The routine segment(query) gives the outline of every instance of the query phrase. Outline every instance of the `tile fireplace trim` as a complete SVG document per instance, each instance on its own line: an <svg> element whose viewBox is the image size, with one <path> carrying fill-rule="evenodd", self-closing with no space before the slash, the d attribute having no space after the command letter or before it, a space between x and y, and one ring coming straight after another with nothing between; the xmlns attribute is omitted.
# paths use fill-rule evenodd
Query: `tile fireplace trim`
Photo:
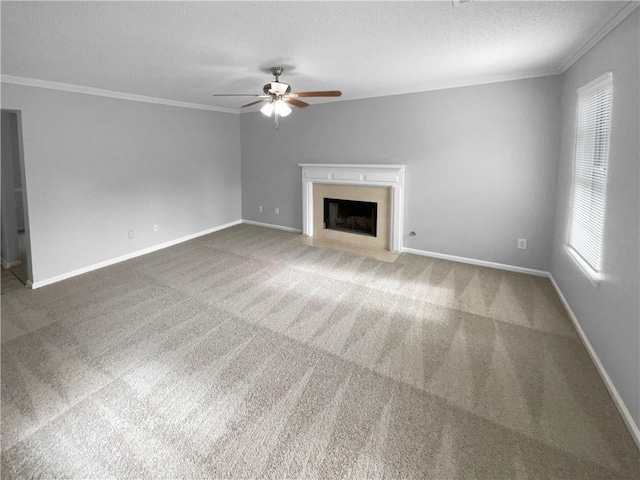
<svg viewBox="0 0 640 480"><path fill-rule="evenodd" d="M391 198L389 225L389 247L392 252L401 252L403 247L402 237L404 212L404 193L405 165L339 164L308 164L302 163L298 165L302 168L302 190L303 234L312 237L313 233L313 183L319 183L362 186L380 186L389 187L391 191L390 200Z"/></svg>

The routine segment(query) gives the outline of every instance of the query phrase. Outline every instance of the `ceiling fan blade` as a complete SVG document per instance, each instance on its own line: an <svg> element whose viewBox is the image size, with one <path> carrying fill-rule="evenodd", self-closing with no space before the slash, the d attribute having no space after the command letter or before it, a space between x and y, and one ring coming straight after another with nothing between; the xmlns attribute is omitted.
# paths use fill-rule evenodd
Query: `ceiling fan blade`
<svg viewBox="0 0 640 480"><path fill-rule="evenodd" d="M309 106L309 104L300 100L298 100L294 98L284 97L283 99L284 101L293 105L297 107L302 108Z"/></svg>
<svg viewBox="0 0 640 480"><path fill-rule="evenodd" d="M248 107L257 104L262 103L267 101L267 99L261 99L263 100L258 100L247 104L242 106L241 108Z"/></svg>
<svg viewBox="0 0 640 480"><path fill-rule="evenodd" d="M292 97L340 97L343 93L340 91L313 91L311 92L298 92L289 94Z"/></svg>
<svg viewBox="0 0 640 480"><path fill-rule="evenodd" d="M245 96L262 97L266 97L266 95L256 94L212 94L212 96Z"/></svg>

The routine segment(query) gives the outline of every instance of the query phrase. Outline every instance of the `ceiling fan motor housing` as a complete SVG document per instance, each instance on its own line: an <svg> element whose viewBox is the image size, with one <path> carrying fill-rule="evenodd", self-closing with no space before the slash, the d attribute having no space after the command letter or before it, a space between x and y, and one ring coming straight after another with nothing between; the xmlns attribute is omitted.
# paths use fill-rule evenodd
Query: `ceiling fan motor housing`
<svg viewBox="0 0 640 480"><path fill-rule="evenodd" d="M285 83L276 81L263 85L263 92L266 94L271 94L279 96L285 95L291 91L291 86Z"/></svg>

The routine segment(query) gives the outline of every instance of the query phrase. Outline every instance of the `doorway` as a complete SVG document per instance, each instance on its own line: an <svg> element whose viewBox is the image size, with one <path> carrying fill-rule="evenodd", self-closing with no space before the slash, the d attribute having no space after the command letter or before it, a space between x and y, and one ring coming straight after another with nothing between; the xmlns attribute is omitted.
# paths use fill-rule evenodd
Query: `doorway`
<svg viewBox="0 0 640 480"><path fill-rule="evenodd" d="M32 282L31 256L24 162L20 111L2 109L0 121L1 129L0 135L1 147L1 240L1 260L2 268L8 270L24 284L30 286Z"/></svg>

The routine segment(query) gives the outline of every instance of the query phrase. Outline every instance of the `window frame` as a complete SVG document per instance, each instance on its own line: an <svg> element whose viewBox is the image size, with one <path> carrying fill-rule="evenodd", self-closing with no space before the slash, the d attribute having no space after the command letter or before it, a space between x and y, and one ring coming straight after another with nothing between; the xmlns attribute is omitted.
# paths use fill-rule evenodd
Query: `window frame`
<svg viewBox="0 0 640 480"><path fill-rule="evenodd" d="M568 224L565 247L571 257L592 284L597 288L603 276L603 260L606 219L606 208L609 161L610 145L613 115L613 75L610 71L591 81L577 90L577 107L575 125L575 135L573 155ZM583 112L586 104L593 102L594 96L605 88L611 88L609 110L606 146L606 152L601 150L603 142L601 137L603 133L603 128L597 126L589 138L594 144L594 151L600 149L598 155L593 154L591 171L596 171L595 163L601 159L604 159L599 168L604 169L603 178L601 186L595 184L595 180L592 180L588 195L593 199L595 190L601 189L602 222L600 238L595 240L599 243L599 264L597 269L590 264L571 241L574 224L574 216L577 211L574 206L577 185L576 172L578 168L581 126L583 120ZM601 124L600 119L594 123Z"/></svg>

